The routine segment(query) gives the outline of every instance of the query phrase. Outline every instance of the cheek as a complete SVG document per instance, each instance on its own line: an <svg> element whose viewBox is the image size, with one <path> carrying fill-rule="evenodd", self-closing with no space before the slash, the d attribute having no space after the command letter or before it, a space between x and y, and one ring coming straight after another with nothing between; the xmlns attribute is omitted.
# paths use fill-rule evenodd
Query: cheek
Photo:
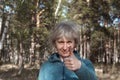
<svg viewBox="0 0 120 80"><path fill-rule="evenodd" d="M75 48L74 44L72 47L71 45L71 49L74 50Z"/></svg>
<svg viewBox="0 0 120 80"><path fill-rule="evenodd" d="M72 48L75 48L76 44L75 46L75 42L74 41L71 45Z"/></svg>
<svg viewBox="0 0 120 80"><path fill-rule="evenodd" d="M55 47L58 51L61 47L60 45L56 44Z"/></svg>

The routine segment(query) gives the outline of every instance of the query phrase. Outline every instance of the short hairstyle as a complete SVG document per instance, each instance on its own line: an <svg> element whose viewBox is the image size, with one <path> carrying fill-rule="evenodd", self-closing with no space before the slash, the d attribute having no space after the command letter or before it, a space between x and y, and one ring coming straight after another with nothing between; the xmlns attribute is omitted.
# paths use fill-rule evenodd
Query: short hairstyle
<svg viewBox="0 0 120 80"><path fill-rule="evenodd" d="M57 24L56 24L54 28L50 34L51 35L50 38L52 44L55 48L55 41L60 38L64 37L68 39L74 39L75 41L75 46L79 45L80 35L80 31L79 27L80 29L79 25L72 21L63 21L65 22L61 22Z"/></svg>

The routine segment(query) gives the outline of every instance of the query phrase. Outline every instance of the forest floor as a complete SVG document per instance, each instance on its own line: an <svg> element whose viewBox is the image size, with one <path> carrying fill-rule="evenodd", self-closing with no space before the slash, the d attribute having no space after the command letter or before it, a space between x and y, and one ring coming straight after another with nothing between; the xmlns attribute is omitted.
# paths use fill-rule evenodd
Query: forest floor
<svg viewBox="0 0 120 80"><path fill-rule="evenodd" d="M21 75L16 75L16 74L18 71L18 66L9 64L3 64L5 65L0 65L0 80L37 80L39 69L38 67L25 67L25 69L23 70ZM96 66L95 64L95 69L98 79L99 80L120 80L120 65L115 66L113 65L109 65L107 66L103 65L105 66L101 65L97 66L99 65Z"/></svg>
<svg viewBox="0 0 120 80"><path fill-rule="evenodd" d="M99 65L95 65L95 70L99 80L120 80L120 64L112 65L105 65L97 64Z"/></svg>
<svg viewBox="0 0 120 80"><path fill-rule="evenodd" d="M5 64L1 66L0 67L0 80L37 80L38 72L39 72L39 68L35 66L31 67L25 67L22 71L21 75L18 75L19 67L15 65L11 64Z"/></svg>

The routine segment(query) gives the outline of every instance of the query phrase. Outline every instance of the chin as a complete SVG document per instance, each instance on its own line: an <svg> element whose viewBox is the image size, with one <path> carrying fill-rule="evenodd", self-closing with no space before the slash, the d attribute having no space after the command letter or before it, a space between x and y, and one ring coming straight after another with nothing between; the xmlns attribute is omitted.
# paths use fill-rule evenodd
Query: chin
<svg viewBox="0 0 120 80"><path fill-rule="evenodd" d="M68 54L64 54L63 57L68 57L70 55Z"/></svg>

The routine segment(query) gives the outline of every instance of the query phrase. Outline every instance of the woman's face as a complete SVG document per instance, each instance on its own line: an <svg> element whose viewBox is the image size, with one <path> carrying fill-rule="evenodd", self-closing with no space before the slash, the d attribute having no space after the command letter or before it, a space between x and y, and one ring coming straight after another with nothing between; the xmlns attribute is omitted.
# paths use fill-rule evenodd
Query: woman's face
<svg viewBox="0 0 120 80"><path fill-rule="evenodd" d="M71 39L69 40L64 37L61 37L63 38L58 38L60 39L56 40L55 45L56 43L56 48L58 52L58 54L61 55L59 56L63 58L69 56L71 52L73 52L75 46L75 42L74 39Z"/></svg>

